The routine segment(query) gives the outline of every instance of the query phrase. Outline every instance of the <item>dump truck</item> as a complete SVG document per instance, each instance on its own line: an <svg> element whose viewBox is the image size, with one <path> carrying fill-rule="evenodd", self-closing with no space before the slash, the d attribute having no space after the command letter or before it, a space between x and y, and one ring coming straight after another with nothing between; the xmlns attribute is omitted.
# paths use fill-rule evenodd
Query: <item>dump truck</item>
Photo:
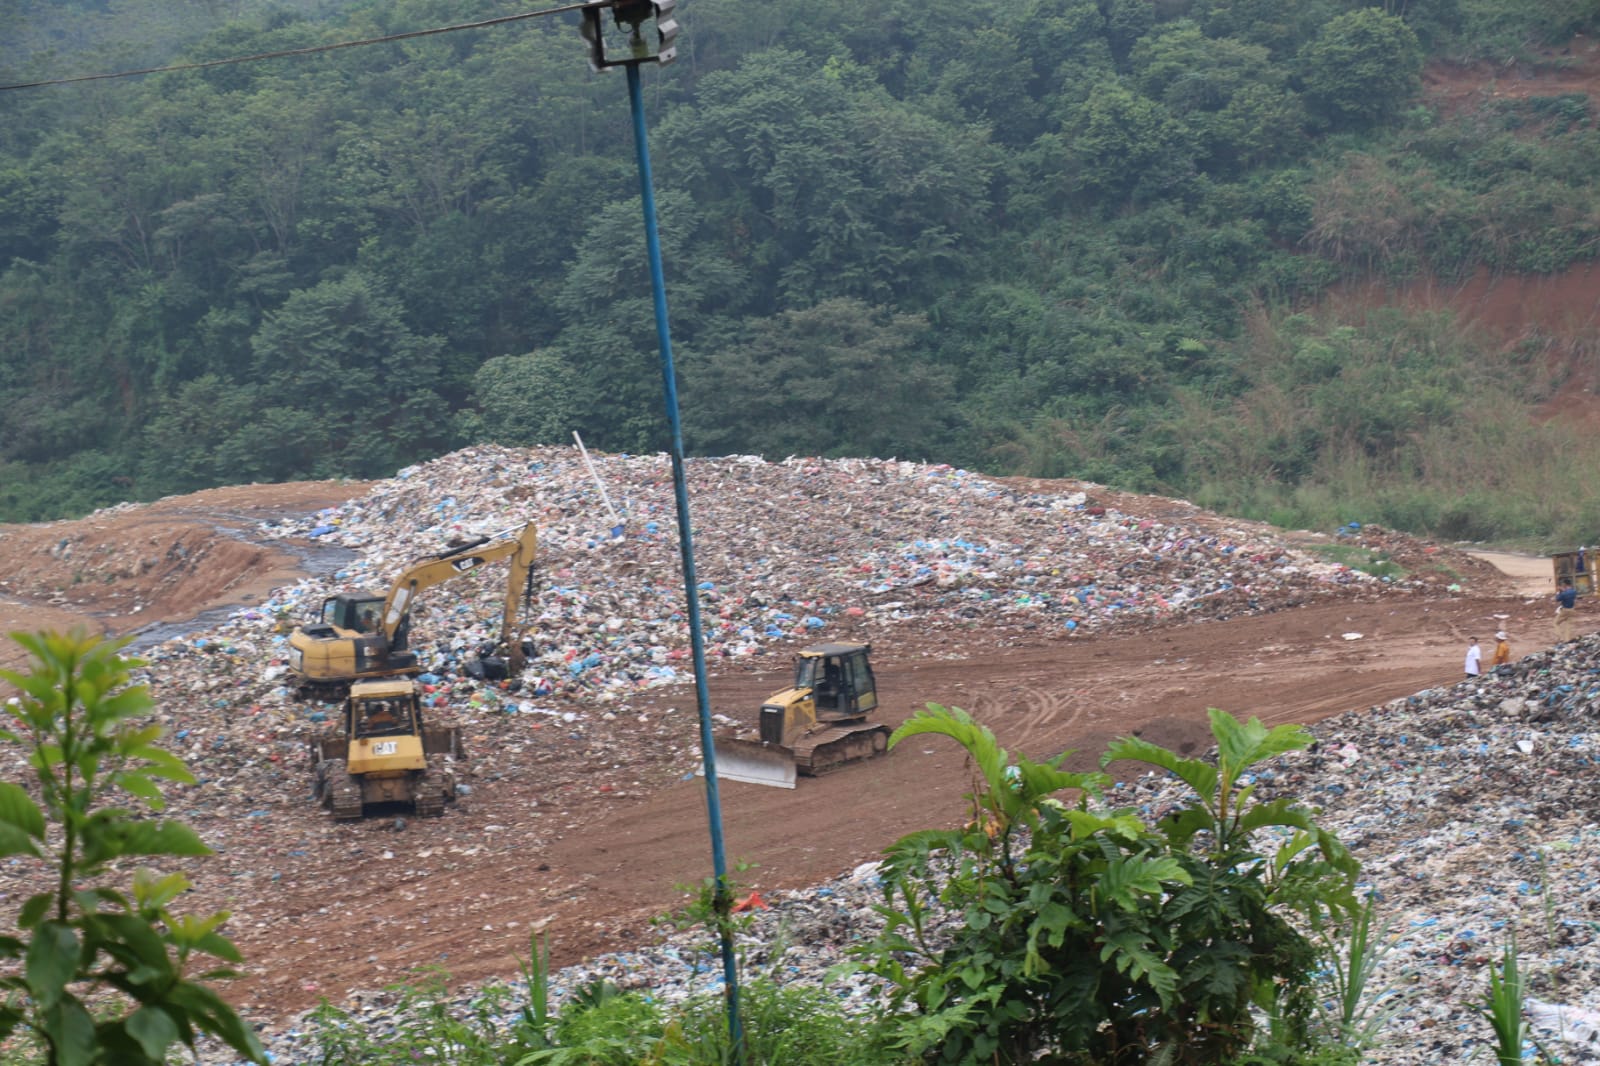
<svg viewBox="0 0 1600 1066"><path fill-rule="evenodd" d="M456 795L455 768L465 756L458 727L427 726L416 681L409 678L358 682L351 686L335 728L312 738L308 747L313 777L313 797L339 821L357 821L376 805L406 805L419 817L439 816Z"/></svg>
<svg viewBox="0 0 1600 1066"><path fill-rule="evenodd" d="M503 559L510 559L498 645L507 658L510 672L519 672L524 664L525 649L516 630L522 606L531 598L536 532L533 522L523 527L482 536L424 557L408 566L393 582L387 593L343 592L325 599L316 622L296 628L289 636L289 664L299 695L341 698L350 684L358 680L412 676L423 672L415 653L408 648L412 609L417 593Z"/></svg>
<svg viewBox="0 0 1600 1066"><path fill-rule="evenodd" d="M885 755L890 731L885 725L868 720L879 706L875 678L870 662L870 643L826 643L805 648L796 655L793 685L770 696L760 708L757 730L752 734L732 734L713 738L718 778L795 789L798 775L817 776L853 762Z"/></svg>
<svg viewBox="0 0 1600 1066"><path fill-rule="evenodd" d="M1594 561L1586 546L1573 551L1556 553L1551 556L1554 582L1558 588L1566 581L1570 581L1579 597L1591 594L1595 590Z"/></svg>

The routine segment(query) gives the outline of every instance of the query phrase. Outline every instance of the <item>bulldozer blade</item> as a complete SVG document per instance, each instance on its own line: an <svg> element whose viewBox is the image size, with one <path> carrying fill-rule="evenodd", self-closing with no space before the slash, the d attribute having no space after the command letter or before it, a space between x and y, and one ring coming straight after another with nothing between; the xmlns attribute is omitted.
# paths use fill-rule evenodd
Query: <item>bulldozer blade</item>
<svg viewBox="0 0 1600 1066"><path fill-rule="evenodd" d="M713 744L718 779L735 781L766 786L792 789L796 788L797 772L792 754L782 748L754 741L718 740ZM697 775L704 776L704 764L697 771Z"/></svg>

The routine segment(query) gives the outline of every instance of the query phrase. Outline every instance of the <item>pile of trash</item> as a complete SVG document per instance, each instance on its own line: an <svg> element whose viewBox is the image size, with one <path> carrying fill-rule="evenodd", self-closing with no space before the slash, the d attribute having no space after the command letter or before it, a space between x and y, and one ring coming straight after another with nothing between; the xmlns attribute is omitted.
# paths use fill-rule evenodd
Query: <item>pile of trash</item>
<svg viewBox="0 0 1600 1066"><path fill-rule="evenodd" d="M526 673L504 685L473 678L467 663L498 632L505 591L503 568L493 566L424 592L412 608L411 643L426 671L421 679L434 718L462 725L480 783L537 773L543 794L559 797L593 766L625 766L642 791L690 771L698 757L683 722L623 715L629 696L689 679L688 625L670 461L664 456L595 456L592 466L575 450L478 447L408 469L340 507L262 526L261 535L336 544L355 554L340 570L277 589L267 601L190 636L139 649L171 750L195 769L199 784L171 790L169 814L190 823L219 854L197 910L215 896L248 923L251 899L292 890L314 900L360 852L308 802L304 740L332 711L327 705L297 700L287 662L289 630L314 616L324 597L353 587L381 593L408 564L456 540L537 523L540 538L531 611L524 630L533 651ZM1028 491L948 466L893 461L734 457L687 463L700 610L710 667L781 661L798 644L913 628L919 636L980 625L997 640L1073 640L1087 633L1223 618L1338 597L1405 596L1421 579L1383 580L1297 550L1271 531L1201 514L1158 520L1121 511L1094 485L1072 484L1064 491ZM1422 724L1386 744L1366 724L1461 719L1466 711L1435 709L1453 694L1440 690L1403 707L1335 720L1320 758L1284 767L1285 784L1334 811L1332 800L1382 791L1394 808L1460 816L1467 806L1457 798L1425 800L1440 781L1494 792L1485 804L1531 803L1526 768L1553 757L1542 743L1506 758L1511 780L1484 777L1464 757L1471 745L1439 742L1456 763L1410 761ZM774 895L756 924L787 918L805 927L780 962L795 979L816 979L850 940L867 935L878 892L869 869L806 893ZM632 972L661 996L708 979L692 948L667 946L562 974L558 988L576 988L595 974ZM1499 716L1504 700L1521 699L1553 708L1562 715L1593 680L1495 698L1482 714ZM1408 820L1384 813L1351 823L1352 844L1379 846ZM1422 838L1439 864L1462 839L1443 821ZM20 898L30 874L13 860L0 867L0 898ZM1396 840L1399 859L1361 855L1384 878L1421 844ZM1587 747L1562 747L1558 773L1580 773ZM533 821L518 827L517 847L536 853L544 831ZM23 777L20 751L0 746L0 775ZM1347 761L1326 754L1348 746L1358 754ZM307 1061L288 1049L276 1062ZM1481 686L1512 685L1502 673Z"/></svg>
<svg viewBox="0 0 1600 1066"><path fill-rule="evenodd" d="M1378 900L1377 966L1368 984L1372 1011L1389 1015L1364 1062L1408 1066L1493 1058L1494 1036L1481 1011L1506 945L1516 945L1531 1035L1554 1062L1600 1063L1600 803L1594 784L1600 761L1600 639L1586 638L1498 669L1483 678L1324 720L1309 728L1317 744L1258 767L1257 798L1289 796L1320 809L1319 823L1336 832L1364 865L1360 890ZM882 928L872 907L882 899L876 864L866 864L824 885L754 899L744 943L750 965L787 981L822 983L829 968L847 959L847 950ZM669 1002L719 987L718 963L702 929L559 971L550 987L557 1004L595 981L606 980ZM1118 784L1108 800L1155 818L1183 798L1174 780L1151 774ZM273 1036L276 1064L316 1062L312 1028L303 1021ZM379 1033L400 1026L393 997L366 996L351 1008ZM878 991L858 978L830 988L844 1004L865 1012Z"/></svg>
<svg viewBox="0 0 1600 1066"><path fill-rule="evenodd" d="M1273 534L1240 526L1185 524L1134 517L1094 503L1091 485L1061 493L1023 493L966 470L900 461L732 458L691 460L686 464L701 616L708 659L750 657L777 645L828 637L842 627L868 626L875 632L909 624L930 632L980 618L987 625L1067 634L1273 609L1350 586L1375 591L1382 583L1362 572L1291 549ZM405 471L345 505L263 530L270 536L311 536L361 551L358 562L328 577L280 589L254 620L303 619L337 586L380 590L411 561L456 539L537 523L540 543L530 638L537 653L527 681L532 692L613 701L641 688L681 680L688 656L686 612L670 461L664 456L596 456L591 465L574 449L472 448ZM430 590L414 607L413 644L438 673L454 672L464 654L493 636L502 591L489 575L471 584Z"/></svg>

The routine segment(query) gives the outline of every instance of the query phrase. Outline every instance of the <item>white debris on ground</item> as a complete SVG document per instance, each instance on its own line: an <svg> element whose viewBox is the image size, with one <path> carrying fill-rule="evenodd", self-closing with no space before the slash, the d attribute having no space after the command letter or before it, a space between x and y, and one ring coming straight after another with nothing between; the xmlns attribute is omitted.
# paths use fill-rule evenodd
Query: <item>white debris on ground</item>
<svg viewBox="0 0 1600 1066"><path fill-rule="evenodd" d="M649 687L688 680L689 655L671 470L667 457L596 456L604 497L576 450L474 448L404 471L342 507L264 528L263 534L340 543L360 554L346 570L276 590L269 601L202 632L143 651L169 747L202 775L199 785L172 790L170 814L196 825L240 898L336 874L316 841L330 832L306 807L302 739L329 711L291 698L286 633L340 588L382 589L409 563L459 537L539 524L529 670L515 685L484 684L464 675L465 662L498 631L505 576L497 566L425 592L413 609L412 637L435 718L463 724L487 782L535 762L554 796L586 761L628 766L642 787L681 776L697 759L676 723L615 723L606 709ZM891 461L735 457L687 463L706 653L713 664L756 658L803 643L914 625L918 634L979 625L999 640L1201 620L1286 607L1324 596L1404 595L1411 581L1386 582L1295 550L1271 533L1190 510L1171 522L1135 517L1103 503L1095 486L1033 493L950 467ZM1519 923L1531 974L1550 974L1532 989L1549 1001L1594 1007L1593 961L1584 961L1600 899L1584 871L1596 831L1586 795L1594 754L1582 723L1594 671L1558 658L1484 679L1485 697L1438 690L1398 706L1324 722L1322 754L1281 768L1286 788L1325 806L1408 927L1386 970L1424 993L1396 1027L1421 1027L1430 1046L1460 1049L1481 1038L1481 1026L1458 1001L1477 992L1502 923ZM759 924L787 919L792 944L779 962L794 979L813 979L869 928L874 879L860 870L825 887L770 898ZM561 989L610 973L662 995L711 978L686 942L647 948L559 975ZM14 859L0 866L0 900L19 899L32 873ZM302 1062L303 1030L278 1036L276 1062ZM20 752L2 748L0 775L22 777ZM1408 1038L1387 1062L1430 1061ZM561 724L527 744L529 720ZM1569 939L1542 948L1536 934L1548 926Z"/></svg>

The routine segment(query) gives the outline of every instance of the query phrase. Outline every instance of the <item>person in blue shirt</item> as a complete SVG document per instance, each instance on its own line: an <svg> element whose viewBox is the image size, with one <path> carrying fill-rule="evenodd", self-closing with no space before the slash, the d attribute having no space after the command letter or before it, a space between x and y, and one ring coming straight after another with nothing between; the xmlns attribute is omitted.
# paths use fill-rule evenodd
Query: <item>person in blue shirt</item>
<svg viewBox="0 0 1600 1066"><path fill-rule="evenodd" d="M1557 606L1555 627L1558 642L1564 642L1571 639L1572 616L1575 612L1577 593L1570 578L1562 578L1556 597Z"/></svg>

